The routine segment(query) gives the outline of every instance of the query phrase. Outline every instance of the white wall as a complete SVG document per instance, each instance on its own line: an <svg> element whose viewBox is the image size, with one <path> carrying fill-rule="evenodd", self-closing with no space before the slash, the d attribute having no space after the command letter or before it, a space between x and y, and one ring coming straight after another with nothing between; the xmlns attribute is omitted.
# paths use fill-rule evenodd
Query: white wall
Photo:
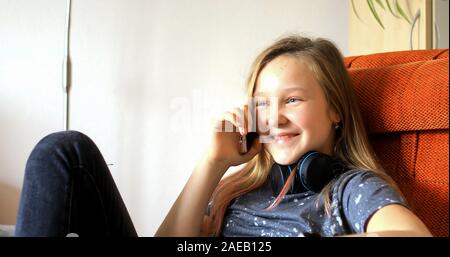
<svg viewBox="0 0 450 257"><path fill-rule="evenodd" d="M73 71L70 128L84 132L96 142L108 163L112 163L111 170L140 236L152 236L184 185L206 144L210 118L233 106L240 104L243 97L245 77L256 54L276 39L289 33L299 32L333 39L345 55L348 51L348 1L322 0L311 1L305 0L246 0L172 0L72 0L71 54ZM44 135L62 129L62 98L61 79L65 2L60 0L0 0L0 223L14 224L26 160L33 147Z"/></svg>

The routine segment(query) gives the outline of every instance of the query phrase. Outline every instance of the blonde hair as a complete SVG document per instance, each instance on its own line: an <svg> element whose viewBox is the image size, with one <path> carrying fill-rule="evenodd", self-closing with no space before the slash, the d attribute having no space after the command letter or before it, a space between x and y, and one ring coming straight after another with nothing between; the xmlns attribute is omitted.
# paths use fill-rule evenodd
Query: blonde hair
<svg viewBox="0 0 450 257"><path fill-rule="evenodd" d="M320 38L315 39L294 35L280 39L259 54L253 64L247 82L247 93L249 97L253 96L259 74L266 65L277 57L284 55L298 58L304 61L310 68L325 94L329 107L336 111L341 119L339 123L340 127L334 138L334 157L342 160L349 168L375 172L388 182L401 194L394 182L385 172L377 160L375 154L370 145L359 109L357 101L348 72L343 62L343 56L333 43L328 40ZM221 179L211 198L210 214L204 221L204 225L202 229L203 234L219 236L226 211L231 201L236 198L263 185L267 178L274 161L267 151L263 146L263 150L259 153L239 171ZM330 181L321 191L326 213L330 216L330 190L334 181Z"/></svg>

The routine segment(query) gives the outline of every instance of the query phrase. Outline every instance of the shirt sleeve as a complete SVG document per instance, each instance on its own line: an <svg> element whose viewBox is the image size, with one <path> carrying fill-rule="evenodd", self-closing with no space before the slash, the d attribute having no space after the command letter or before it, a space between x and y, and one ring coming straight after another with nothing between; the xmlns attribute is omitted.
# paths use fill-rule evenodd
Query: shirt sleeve
<svg viewBox="0 0 450 257"><path fill-rule="evenodd" d="M368 220L376 211L390 204L399 204L408 208L409 208L404 200L401 196L390 184L375 173L370 171L359 171L355 172L352 172L341 181L338 195L342 197L339 202L341 203L344 214L351 229L355 233L365 233Z"/></svg>

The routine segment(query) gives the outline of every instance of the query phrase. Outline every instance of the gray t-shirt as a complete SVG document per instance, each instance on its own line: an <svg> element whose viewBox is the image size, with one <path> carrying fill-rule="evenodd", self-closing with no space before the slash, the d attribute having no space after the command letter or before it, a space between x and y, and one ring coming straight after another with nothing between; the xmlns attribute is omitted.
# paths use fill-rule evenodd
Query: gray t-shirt
<svg viewBox="0 0 450 257"><path fill-rule="evenodd" d="M302 193L286 195L279 205L270 211L263 210L272 203L276 196L268 179L264 185L253 191L234 199L225 214L221 236L254 236L281 237L314 236L333 236L358 233L364 233L368 219L379 209L390 204L399 204L409 208L398 193L384 180L374 172L355 170L349 170L337 178L331 189L331 215L327 217L321 196L317 207L316 200L320 194L309 191Z"/></svg>

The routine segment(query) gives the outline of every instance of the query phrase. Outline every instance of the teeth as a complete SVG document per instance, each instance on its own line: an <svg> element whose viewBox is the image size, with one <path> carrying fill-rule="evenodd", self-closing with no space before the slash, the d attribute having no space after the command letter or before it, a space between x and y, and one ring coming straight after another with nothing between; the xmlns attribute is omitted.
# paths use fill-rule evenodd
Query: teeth
<svg viewBox="0 0 450 257"><path fill-rule="evenodd" d="M296 135L286 135L282 136L276 136L274 139L277 141L284 141L289 139L295 136Z"/></svg>
<svg viewBox="0 0 450 257"><path fill-rule="evenodd" d="M292 137L293 136L289 136L285 135L287 136L280 136L276 137L276 140L282 140L287 139Z"/></svg>
<svg viewBox="0 0 450 257"><path fill-rule="evenodd" d="M299 134L295 134L291 135L277 136L272 136L272 138L275 142L279 143L283 143L285 141L298 135Z"/></svg>

